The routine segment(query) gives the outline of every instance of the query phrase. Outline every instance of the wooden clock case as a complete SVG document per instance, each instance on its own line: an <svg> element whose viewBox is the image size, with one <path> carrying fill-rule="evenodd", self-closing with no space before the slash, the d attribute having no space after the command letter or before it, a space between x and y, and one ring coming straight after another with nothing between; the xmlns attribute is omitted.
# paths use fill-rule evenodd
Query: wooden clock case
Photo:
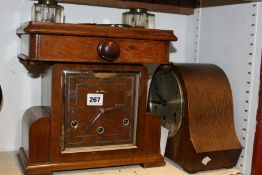
<svg viewBox="0 0 262 175"><path fill-rule="evenodd" d="M173 64L169 70L175 72L181 84L184 100L184 112L181 126L176 135L169 138L167 142L165 155L179 165L186 171L190 173L195 173L199 171L223 168L231 168L235 166L243 149L237 137L234 126L233 103L232 93L228 79L222 69L215 65L211 64L200 64Z"/></svg>
<svg viewBox="0 0 262 175"><path fill-rule="evenodd" d="M148 108L151 113L160 117L161 125L169 129L169 136L164 155L179 165L186 171L190 173L195 173L199 171L226 168L231 168L235 166L239 158L242 148L235 131L234 124L233 106L231 90L228 79L222 69L215 65L199 63L195 64L191 63L181 63L177 64L170 64L160 65L155 72L152 78L149 93L149 103Z"/></svg>
<svg viewBox="0 0 262 175"><path fill-rule="evenodd" d="M22 146L19 150L18 159L24 174L51 174L56 171L136 164L141 164L145 167L160 166L166 165L160 153L160 119L146 112L147 70L142 64L155 64L168 63L169 48L170 42L177 40L172 31L154 30L105 26L70 24L62 24L35 22L29 22L22 25L17 31L22 41L22 48L19 57L21 63L32 73L41 74L42 84L42 105L28 108L23 117L23 137ZM114 73L120 72L129 74L126 79L119 81L124 87L137 86L137 97L137 119L133 118L134 99L130 97L123 102L121 95L115 95L112 102L126 105L133 110L123 112L116 104L114 114L119 114L119 118L114 118L110 112L101 117L98 123L104 126L105 132L111 130L106 138L99 135L94 136L95 141L87 137L96 133L97 124L94 130L86 134L84 128L77 133L73 133L71 126L71 118L78 119L80 129L94 119L88 115L91 110L85 110L86 105L83 95L91 90L85 83L85 77L91 76L96 71ZM132 88L124 90L109 87L115 85L112 80L107 80L112 83L105 88L111 95L132 92ZM69 102L74 93L79 95L78 112L74 118L74 109ZM121 123L123 115L127 118L130 123L126 129ZM106 106L111 109L108 95L104 95ZM72 86L65 82L67 75L71 77L70 81ZM133 73L138 74L139 78L136 82ZM74 91L76 86L81 90ZM100 82L97 78L93 82ZM125 147L128 143L130 147Z"/></svg>

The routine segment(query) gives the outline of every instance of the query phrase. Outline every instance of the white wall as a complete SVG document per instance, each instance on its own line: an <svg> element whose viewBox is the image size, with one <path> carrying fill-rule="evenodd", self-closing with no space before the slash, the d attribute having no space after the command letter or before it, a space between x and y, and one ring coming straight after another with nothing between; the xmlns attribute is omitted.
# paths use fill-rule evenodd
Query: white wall
<svg viewBox="0 0 262 175"><path fill-rule="evenodd" d="M37 79L32 79L28 77L27 72L19 62L16 56L18 52L19 46L19 40L15 33L16 29L20 24L21 22L26 20L30 18L30 14L25 10L30 8L30 3L19 0L6 0L0 7L0 25L1 23L0 32L0 82L3 92L3 105L0 114L0 151L12 150L17 149L21 142L21 119L22 115L26 108L34 104L38 105L40 104L40 100L38 95L40 91L40 81Z"/></svg>
<svg viewBox="0 0 262 175"><path fill-rule="evenodd" d="M20 44L19 39L16 35L15 32L21 23L30 20L32 2L28 0L5 0L0 7L0 58L0 83L2 87L4 99L2 108L0 112L0 151L4 151L17 150L21 144L21 120L24 111L31 106L40 105L40 92L41 90L40 79L34 79L29 77L25 69L19 62L16 56L19 52ZM169 29L174 30L180 41L172 44L175 48L176 52L171 54L171 60L182 62L186 60L186 54L192 55L188 49L192 47L192 42L190 42L190 36L193 35L191 28L193 17L189 16L159 13L156 13L156 28L163 29ZM87 23L121 23L121 15L124 10L119 9L96 7L83 6L77 5L63 4L65 8L66 20L67 23L78 23L82 22Z"/></svg>

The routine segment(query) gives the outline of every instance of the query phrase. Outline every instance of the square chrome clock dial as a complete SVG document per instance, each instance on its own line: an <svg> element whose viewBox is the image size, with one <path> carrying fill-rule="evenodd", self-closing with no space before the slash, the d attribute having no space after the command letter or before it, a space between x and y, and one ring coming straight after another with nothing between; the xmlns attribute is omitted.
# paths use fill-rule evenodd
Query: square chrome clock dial
<svg viewBox="0 0 262 175"><path fill-rule="evenodd" d="M112 150L121 148L124 149L128 149L136 146L136 131L137 125L138 103L140 72L115 71L93 70L63 70L64 96L64 106L63 131L64 143L63 152L68 152Z"/></svg>

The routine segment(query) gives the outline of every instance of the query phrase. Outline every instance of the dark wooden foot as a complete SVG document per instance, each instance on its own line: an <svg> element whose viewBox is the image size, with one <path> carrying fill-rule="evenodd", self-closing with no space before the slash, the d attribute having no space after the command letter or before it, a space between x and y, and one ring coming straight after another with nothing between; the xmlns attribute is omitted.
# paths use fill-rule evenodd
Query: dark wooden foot
<svg viewBox="0 0 262 175"><path fill-rule="evenodd" d="M159 167L167 165L166 164L166 162L164 161L160 162L150 162L144 163L142 164L143 168Z"/></svg>
<svg viewBox="0 0 262 175"><path fill-rule="evenodd" d="M27 167L28 169L28 162L25 154L23 150L23 148L20 148L18 153L17 155L19 164L21 169L23 173L23 175L53 175L53 172L45 172L33 173L29 173Z"/></svg>

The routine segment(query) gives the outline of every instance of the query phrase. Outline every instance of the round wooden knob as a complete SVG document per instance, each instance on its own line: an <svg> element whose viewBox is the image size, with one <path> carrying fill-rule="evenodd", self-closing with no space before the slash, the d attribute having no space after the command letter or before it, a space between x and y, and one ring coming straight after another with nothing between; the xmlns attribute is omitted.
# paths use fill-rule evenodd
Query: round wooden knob
<svg viewBox="0 0 262 175"><path fill-rule="evenodd" d="M98 55L103 59L107 61L113 61L117 59L119 57L120 53L120 47L117 42L110 40L105 40L101 41L98 45L97 50Z"/></svg>

